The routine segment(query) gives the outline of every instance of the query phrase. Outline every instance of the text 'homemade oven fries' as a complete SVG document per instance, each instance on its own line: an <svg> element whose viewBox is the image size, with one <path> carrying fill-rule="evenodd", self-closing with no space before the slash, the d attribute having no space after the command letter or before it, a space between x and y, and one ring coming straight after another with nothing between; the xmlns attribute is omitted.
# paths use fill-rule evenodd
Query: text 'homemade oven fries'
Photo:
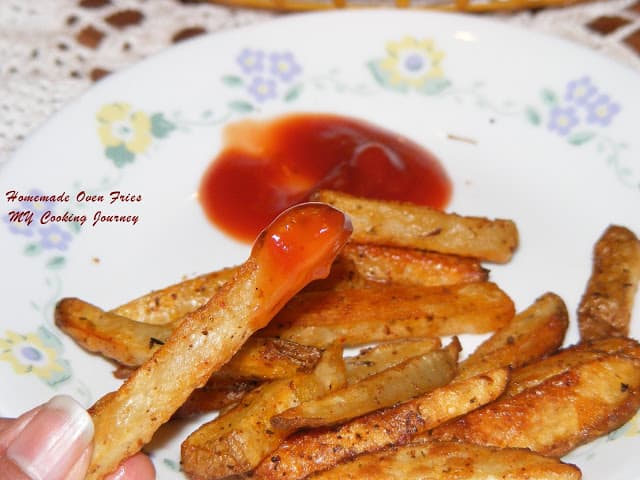
<svg viewBox="0 0 640 480"><path fill-rule="evenodd" d="M119 390L100 399L91 409L95 427L94 449L87 479L97 479L114 470L121 461L140 450L150 439L159 426L166 422L187 398L195 388L203 386L210 376L230 359L254 331L264 326L290 297L312 280L326 275L335 256L345 243L351 231L349 221L341 212L321 204L305 204L286 211L264 230L254 244L249 258L238 270L235 276L228 282L201 308L187 315L164 345L126 380Z"/></svg>
<svg viewBox="0 0 640 480"><path fill-rule="evenodd" d="M276 480L341 479L580 480L580 469L557 458L627 422L640 409L640 344L628 336L634 297L640 277L640 243L633 232L616 224L608 227L594 245L593 270L577 312L580 342L564 347L571 316L563 299L554 292L532 292L533 303L517 312L506 285L495 284L483 262L508 263L518 246L518 232L514 221L457 215L410 204L361 198L330 191L319 191L313 197L316 202L292 209L265 230L244 264L205 274L144 295L107 311L76 298L61 299L55 310L55 323L81 346L117 363L119 376L127 378L119 390L105 396L91 409L96 427L96 442L89 480L103 478L125 458L141 449L161 424L172 419L217 410L218 415L182 440L181 469L192 480L243 478ZM488 334L472 351L461 352L460 334ZM344 352L345 347L362 347L359 353Z"/></svg>

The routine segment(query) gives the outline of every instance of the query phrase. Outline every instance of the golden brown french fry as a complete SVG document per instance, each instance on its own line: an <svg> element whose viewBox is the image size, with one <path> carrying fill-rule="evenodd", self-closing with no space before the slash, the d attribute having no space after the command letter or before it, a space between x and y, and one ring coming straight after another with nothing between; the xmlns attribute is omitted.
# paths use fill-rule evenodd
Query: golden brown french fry
<svg viewBox="0 0 640 480"><path fill-rule="evenodd" d="M410 442L412 437L418 433L427 431L446 421L466 413L495 399L503 392L508 380L508 369L499 369L473 378L453 382L414 399L352 420L338 427L315 429L294 434L288 438L274 451L263 460L254 472L255 478L274 480L285 478L289 480L301 479L315 472L325 470L362 453L379 451L390 445L401 445Z"/></svg>
<svg viewBox="0 0 640 480"><path fill-rule="evenodd" d="M461 346L458 340L454 339L448 347L413 357L353 384L344 387L319 398L306 401L271 418L271 424L275 429L291 431L302 428L334 425L371 412L424 394L451 381L456 373L457 361Z"/></svg>
<svg viewBox="0 0 640 480"><path fill-rule="evenodd" d="M212 421L202 426L188 437L182 444L181 459L184 471L190 476L212 480L250 471L267 455L277 447L292 430L273 431L269 421L270 417L310 399L316 398L343 386L346 380L341 347L330 347L324 353L314 372L305 374L300 374L290 379L277 380L260 387L251 394L251 400L243 399L236 407Z"/></svg>
<svg viewBox="0 0 640 480"><path fill-rule="evenodd" d="M361 244L348 244L337 257L327 278L312 282L306 289L335 289L366 285L370 281L416 284L428 286L470 282L487 280L488 271L475 259L422 251L417 249ZM201 275L149 293L110 310L110 313L148 324L162 325L174 322L201 306L223 285L233 276L238 267L231 267Z"/></svg>
<svg viewBox="0 0 640 480"><path fill-rule="evenodd" d="M278 338L265 338L252 336L247 341L231 359L231 360L213 375L213 379L245 379L270 380L290 377L298 373L311 371L319 361L322 351L318 348L301 344Z"/></svg>
<svg viewBox="0 0 640 480"><path fill-rule="evenodd" d="M136 367L150 359L157 349L166 342L178 322L162 325L145 324L103 310L77 298L64 298L57 303L54 316L56 325L84 348L116 361L125 366ZM320 358L320 349L276 338L257 338L251 337L247 341L228 363L213 375L217 378L232 378L238 380L264 380L290 377L300 370L311 370Z"/></svg>
<svg viewBox="0 0 640 480"><path fill-rule="evenodd" d="M632 309L640 277L640 241L633 232L622 226L610 225L598 240L594 248L592 272L578 309L578 321L581 339L585 341L614 336L628 336Z"/></svg>
<svg viewBox="0 0 640 480"><path fill-rule="evenodd" d="M511 322L497 331L484 342L461 363L459 377L467 378L489 370L505 366L517 368L543 357L555 351L562 345L568 325L568 314L564 301L554 293L546 293L540 297L528 308L514 316Z"/></svg>
<svg viewBox="0 0 640 480"><path fill-rule="evenodd" d="M149 293L128 302L111 310L111 313L144 323L161 325L176 321L188 313L193 311L205 304L237 271L237 267L231 267L201 275Z"/></svg>
<svg viewBox="0 0 640 480"><path fill-rule="evenodd" d="M362 455L329 470L310 476L309 480L450 480L581 480L581 471L575 466L521 449L501 449L483 446L453 442L423 442L399 446L392 446L380 452Z"/></svg>
<svg viewBox="0 0 640 480"><path fill-rule="evenodd" d="M238 270L236 275L219 290L203 307L187 315L164 345L128 378L117 391L103 397L90 409L95 429L93 454L87 476L89 480L101 479L116 468L121 461L139 451L150 439L159 426L166 422L186 400L193 390L204 385L213 372L229 361L253 332L267 324L276 312L298 291L312 280L327 274L336 254L346 242L351 230L348 219L342 213L323 204L309 203L287 210L262 232L254 244L249 258Z"/></svg>
<svg viewBox="0 0 640 480"><path fill-rule="evenodd" d="M432 431L430 436L432 440L460 441L493 446L527 448L544 455L561 456L579 446L620 427L634 415L640 406L640 361L626 356L613 354L605 356L569 369L517 394L500 398L496 401Z"/></svg>
<svg viewBox="0 0 640 480"><path fill-rule="evenodd" d="M573 347L571 348L579 349L583 349L614 354L614 353L626 355L640 360L640 344L637 340L626 337L610 337L589 341L582 341Z"/></svg>
<svg viewBox="0 0 640 480"><path fill-rule="evenodd" d="M149 359L153 354L168 338L175 327L175 323L164 325L151 325L135 321L107 312L76 298L64 298L56 305L55 318L56 324L82 346L90 351L97 352L122 364L135 367ZM250 338L230 361L215 374L216 378L253 379L270 379L283 378L293 375L299 370L309 370L313 368L321 353L319 349L276 338Z"/></svg>
<svg viewBox="0 0 640 480"><path fill-rule="evenodd" d="M396 365L410 358L433 351L441 347L441 340L437 337L431 338L418 338L402 339L378 344L374 346L363 349L357 355L345 358L345 363L347 379L347 384L352 384L364 379L385 369Z"/></svg>
<svg viewBox="0 0 640 480"><path fill-rule="evenodd" d="M175 324L163 325L149 324L134 321L122 316L107 312L78 298L69 297L61 299L56 305L54 315L55 324L81 346L91 352L96 352L123 365L136 367L148 360L159 347L165 343L175 328Z"/></svg>
<svg viewBox="0 0 640 480"><path fill-rule="evenodd" d="M194 390L184 403L178 409L173 416L173 418L183 418L204 413L223 409L235 404L245 397L247 393L255 389L262 384L260 381L250 381L220 380L214 383L210 381L203 387Z"/></svg>
<svg viewBox="0 0 640 480"><path fill-rule="evenodd" d="M562 349L554 354L524 367L513 370L511 376L511 380L504 395L512 396L528 388L533 387L554 376L565 372L580 365L605 357L610 354L619 354L640 360L640 345L637 341L624 337L612 337L607 339L596 340L591 342L582 342L576 345Z"/></svg>
<svg viewBox="0 0 640 480"><path fill-rule="evenodd" d="M496 284L489 282L471 283L437 287L425 287L402 285L376 285L366 288L357 288L328 292L323 291L302 292L294 297L259 335L283 338L302 344L321 346L338 341L349 346L402 338L439 336L466 333L485 333L503 327L514 317L514 306L512 300Z"/></svg>
<svg viewBox="0 0 640 480"><path fill-rule="evenodd" d="M513 221L500 219L492 220L482 217L461 216L451 213L446 213L423 206L407 203L384 201L353 196L335 191L322 190L313 195L313 200L328 203L349 215L353 223L354 229L351 241L415 248L475 258L492 262L507 263L518 246L518 231Z"/></svg>
<svg viewBox="0 0 640 480"><path fill-rule="evenodd" d="M349 262L352 270L365 279L377 282L409 284L428 286L448 285L473 282L484 281L488 280L488 272L477 259L437 253L412 248L394 247L385 245L348 243L338 257L336 262Z"/></svg>

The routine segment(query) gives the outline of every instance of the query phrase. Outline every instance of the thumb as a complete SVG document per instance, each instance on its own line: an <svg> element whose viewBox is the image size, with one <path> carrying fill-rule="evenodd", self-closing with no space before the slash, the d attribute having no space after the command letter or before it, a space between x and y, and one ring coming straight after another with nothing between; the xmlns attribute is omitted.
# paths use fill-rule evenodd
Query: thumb
<svg viewBox="0 0 640 480"><path fill-rule="evenodd" d="M91 418L84 408L69 396L57 396L45 404L24 414L1 431L0 438L0 480L21 478L36 480L79 480L83 478L86 471L93 435L93 424ZM9 476L5 477L5 471Z"/></svg>

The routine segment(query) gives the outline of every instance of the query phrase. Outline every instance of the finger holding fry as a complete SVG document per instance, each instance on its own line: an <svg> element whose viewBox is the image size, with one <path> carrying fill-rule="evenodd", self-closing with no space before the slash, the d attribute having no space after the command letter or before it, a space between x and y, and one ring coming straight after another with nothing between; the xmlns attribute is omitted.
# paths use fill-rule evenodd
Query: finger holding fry
<svg viewBox="0 0 640 480"><path fill-rule="evenodd" d="M103 479L121 460L140 450L165 421L217 410L217 417L192 432L181 445L181 468L191 480L234 478L281 479L442 479L578 480L580 469L555 459L627 422L640 409L640 344L628 336L634 299L640 277L640 242L630 230L612 224L594 246L593 270L578 311L579 343L563 347L569 324L569 312L561 296L547 291L518 313L510 296L491 278L483 262L507 263L519 245L514 221L457 215L411 204L367 199L322 189L313 198L326 203L308 203L285 212L258 237L245 263L192 278L144 295L108 311L73 297L62 299L55 308L55 324L85 349L118 362L122 388L103 397L90 409L97 432L88 480ZM459 334L489 334L461 362ZM358 354L344 357L343 347L362 347ZM443 349L444 336L453 337Z"/></svg>
<svg viewBox="0 0 640 480"><path fill-rule="evenodd" d="M305 204L286 211L267 228L255 242L249 259L240 267L232 280L228 282L201 308L187 315L164 345L159 348L155 355L134 372L118 390L100 399L91 409L95 427L94 449L87 479L99 479L113 471L121 461L140 450L150 439L159 426L166 422L195 389L204 385L211 374L227 362L254 331L264 326L283 305L299 290L312 280L327 274L333 260L346 241L351 231L348 220L341 212L321 204Z"/></svg>

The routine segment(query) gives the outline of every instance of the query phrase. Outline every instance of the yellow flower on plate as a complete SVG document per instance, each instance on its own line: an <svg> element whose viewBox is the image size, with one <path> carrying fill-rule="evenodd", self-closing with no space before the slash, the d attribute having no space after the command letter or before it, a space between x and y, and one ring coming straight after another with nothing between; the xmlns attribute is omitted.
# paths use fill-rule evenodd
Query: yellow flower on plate
<svg viewBox="0 0 640 480"><path fill-rule="evenodd" d="M430 80L436 78L442 78L444 74L441 64L445 53L437 49L432 39L419 40L408 35L399 41L391 41L386 44L387 57L380 62L380 68L388 74L388 81L391 86L409 86L420 89Z"/></svg>
<svg viewBox="0 0 640 480"><path fill-rule="evenodd" d="M64 373L66 369L64 364L59 361L58 357L58 353L54 347L47 346L40 335L32 333L21 335L11 331L7 331L4 338L0 338L0 361L5 361L10 363L16 373L20 375L25 374L32 373L43 380L48 381Z"/></svg>
<svg viewBox="0 0 640 480"><path fill-rule="evenodd" d="M98 134L101 141L105 147L113 149L123 149L132 154L142 153L148 148L152 141L151 124L151 119L147 114L141 111L133 111L131 105L124 103L114 103L103 106L97 115L98 123Z"/></svg>

